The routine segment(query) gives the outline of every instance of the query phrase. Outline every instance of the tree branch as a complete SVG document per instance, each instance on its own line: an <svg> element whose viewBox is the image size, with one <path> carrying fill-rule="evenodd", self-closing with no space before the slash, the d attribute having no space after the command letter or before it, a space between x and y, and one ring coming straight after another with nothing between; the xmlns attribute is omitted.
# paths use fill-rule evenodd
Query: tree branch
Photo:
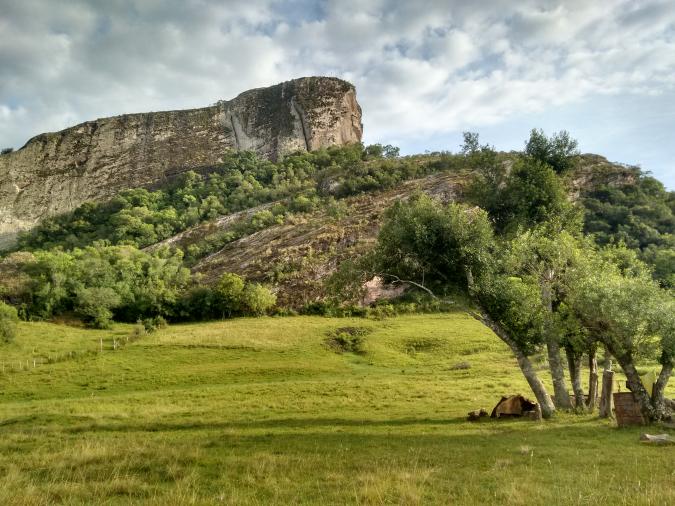
<svg viewBox="0 0 675 506"><path fill-rule="evenodd" d="M384 273L376 273L376 276L385 277L385 276L393 278L392 284L397 283L403 283L407 284L412 285L428 293L433 299L439 299L430 289L423 285L419 283L409 280L404 280L397 276L392 274Z"/></svg>

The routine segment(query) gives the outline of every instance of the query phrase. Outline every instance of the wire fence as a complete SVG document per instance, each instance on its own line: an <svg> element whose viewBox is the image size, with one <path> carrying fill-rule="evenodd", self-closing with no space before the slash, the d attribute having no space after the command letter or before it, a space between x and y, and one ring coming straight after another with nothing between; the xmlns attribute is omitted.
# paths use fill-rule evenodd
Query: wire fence
<svg viewBox="0 0 675 506"><path fill-rule="evenodd" d="M87 349L71 350L59 352L47 353L41 353L35 349L29 357L23 358L0 359L0 374L6 375L9 374L30 371L42 367L69 361L79 360L112 351L118 351L122 349L146 335L147 334L136 330L129 335L124 337L114 336L107 338L100 338L98 343L90 343L93 345Z"/></svg>

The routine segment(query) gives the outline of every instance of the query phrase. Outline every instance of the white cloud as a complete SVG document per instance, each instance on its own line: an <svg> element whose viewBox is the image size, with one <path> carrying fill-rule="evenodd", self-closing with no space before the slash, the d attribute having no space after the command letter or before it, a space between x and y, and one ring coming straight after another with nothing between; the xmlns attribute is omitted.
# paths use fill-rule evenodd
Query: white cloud
<svg viewBox="0 0 675 506"><path fill-rule="evenodd" d="M312 1L127 0L51 2L47 0L0 1L0 144L18 147L32 135L96 117L138 111L194 107L233 97L244 90L304 75L337 75L355 83L364 112L367 142L427 136L490 125L599 96L635 94L645 96L667 94L675 88L675 7L670 0L546 1L491 0L480 2L434 0Z"/></svg>

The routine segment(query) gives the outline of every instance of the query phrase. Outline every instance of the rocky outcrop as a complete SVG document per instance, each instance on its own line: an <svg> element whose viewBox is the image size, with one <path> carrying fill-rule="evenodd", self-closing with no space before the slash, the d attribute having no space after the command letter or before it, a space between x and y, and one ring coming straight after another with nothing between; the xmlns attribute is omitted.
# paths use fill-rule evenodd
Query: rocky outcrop
<svg viewBox="0 0 675 506"><path fill-rule="evenodd" d="M30 228L43 218L69 211L86 201L108 199L123 189L153 185L184 171L218 165L227 150L252 150L273 160L290 151L318 149L329 145L359 142L362 135L361 112L352 85L337 78L310 77L289 81L275 86L247 91L229 101L222 101L212 106L198 109L125 115L86 122L59 132L38 135L17 151L0 156L0 250L12 244L18 231Z"/></svg>

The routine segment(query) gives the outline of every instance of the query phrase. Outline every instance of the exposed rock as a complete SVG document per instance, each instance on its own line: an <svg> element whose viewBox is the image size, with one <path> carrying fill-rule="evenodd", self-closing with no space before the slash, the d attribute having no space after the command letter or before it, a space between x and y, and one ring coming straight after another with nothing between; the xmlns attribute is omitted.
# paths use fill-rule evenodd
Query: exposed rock
<svg viewBox="0 0 675 506"><path fill-rule="evenodd" d="M392 299L398 297L404 293L407 287L403 284L391 285L386 284L382 278L378 276L376 276L364 284L364 295L361 303L364 305L369 305L379 300L386 299Z"/></svg>
<svg viewBox="0 0 675 506"><path fill-rule="evenodd" d="M69 211L86 201L107 199L124 189L152 185L187 170L203 168L218 164L227 150L252 150L263 156L275 159L286 152L317 149L328 145L360 142L362 134L361 113L352 85L337 78L311 77L289 81L275 86L247 91L232 100L199 109L123 115L86 122L59 132L38 135L17 151L0 156L0 249L10 246L20 230L30 228L43 218Z"/></svg>
<svg viewBox="0 0 675 506"><path fill-rule="evenodd" d="M337 218L331 216L325 208L305 217L298 217L293 221L269 227L231 242L218 251L200 260L193 268L193 272L202 275L204 284L214 284L223 272L234 272L252 281L274 284L277 290L279 306L296 308L321 299L324 294L323 280L334 271L339 264L347 258L356 258L374 246L383 214L394 202L407 199L419 191L426 193L444 202L455 200L463 179L461 174L447 172L430 175L416 180L405 181L392 190L347 198L343 201L349 206L343 217ZM176 242L186 244L188 235L200 233L204 226L200 225L189 232L183 233ZM209 224L209 230L227 229L228 223L214 221Z"/></svg>

